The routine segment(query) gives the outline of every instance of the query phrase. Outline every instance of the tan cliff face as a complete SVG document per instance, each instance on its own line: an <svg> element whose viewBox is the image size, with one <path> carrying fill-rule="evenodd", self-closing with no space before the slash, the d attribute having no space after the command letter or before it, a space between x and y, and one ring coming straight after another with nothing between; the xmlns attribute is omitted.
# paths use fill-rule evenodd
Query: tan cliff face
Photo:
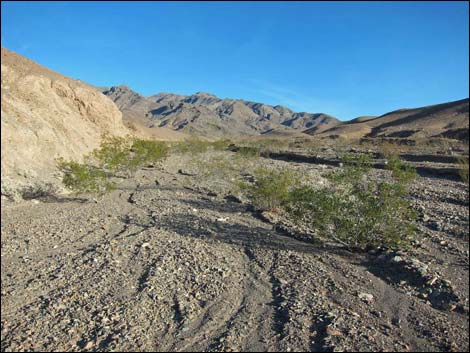
<svg viewBox="0 0 470 353"><path fill-rule="evenodd" d="M97 89L80 81L71 79L54 72L2 47L1 52L1 161L2 195L7 194L16 189L37 183L58 182L58 177L55 159L59 157L80 160L85 154L98 147L103 133L122 136L129 133L122 121L122 115L114 103Z"/></svg>

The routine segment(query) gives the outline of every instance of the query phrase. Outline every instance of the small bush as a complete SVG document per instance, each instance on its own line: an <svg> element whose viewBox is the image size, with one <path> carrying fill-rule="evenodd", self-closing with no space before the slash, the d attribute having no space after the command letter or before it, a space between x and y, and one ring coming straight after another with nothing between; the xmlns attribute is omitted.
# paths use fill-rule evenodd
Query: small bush
<svg viewBox="0 0 470 353"><path fill-rule="evenodd" d="M131 153L131 157L125 165L126 169L127 168L133 173L138 169L147 164L154 163L160 161L168 156L169 149L167 145L163 142L157 141L134 139L132 145L130 149Z"/></svg>
<svg viewBox="0 0 470 353"><path fill-rule="evenodd" d="M256 158L260 157L261 152L260 148L256 147L255 147L242 146L237 149L236 154L238 158Z"/></svg>
<svg viewBox="0 0 470 353"><path fill-rule="evenodd" d="M52 183L37 183L35 184L26 186L19 191L20 195L21 195L22 199L27 200L42 198L53 197L57 194L58 190L57 186Z"/></svg>
<svg viewBox="0 0 470 353"><path fill-rule="evenodd" d="M88 161L92 160L96 160L100 168L113 172L119 172L127 169L131 156L131 147L132 141L130 137L113 137L105 135L102 139L99 149L95 149L87 159Z"/></svg>
<svg viewBox="0 0 470 353"><path fill-rule="evenodd" d="M232 142L230 139L220 139L211 143L212 148L216 151L222 151L227 149L228 147Z"/></svg>
<svg viewBox="0 0 470 353"><path fill-rule="evenodd" d="M343 166L342 170L327 175L327 177L333 181L338 182L342 182L346 180L356 180L360 179L371 170L372 158L370 154L344 154L341 158Z"/></svg>
<svg viewBox="0 0 470 353"><path fill-rule="evenodd" d="M410 239L415 234L415 222L417 214L411 207L407 198L406 184L412 179L413 171L407 167L402 166L400 161L394 161L391 166L393 182L379 182L367 177L370 166L370 157L366 155L352 156L348 155L343 158L344 168L327 176L331 183L329 187L320 189L309 187L297 188L290 193L287 211L298 221L306 222L321 235L334 238L344 244L355 247L377 246L386 246L392 248L399 248L407 245Z"/></svg>
<svg viewBox="0 0 470 353"><path fill-rule="evenodd" d="M205 160L196 160L197 165L198 169L202 171L202 176L222 179L231 178L240 171L240 165L237 161L228 158L230 157L226 155L216 155L211 157L209 161Z"/></svg>
<svg viewBox="0 0 470 353"><path fill-rule="evenodd" d="M400 153L403 146L400 146L392 141L380 141L382 142L377 142L378 144L378 152L383 155L384 158L388 159L391 157L399 156Z"/></svg>
<svg viewBox="0 0 470 353"><path fill-rule="evenodd" d="M241 182L239 185L240 189L250 198L254 206L259 210L276 210L284 207L289 198L290 190L299 185L299 176L292 171L288 170L275 171L262 167L260 167L255 170L254 175L255 179L254 183Z"/></svg>
<svg viewBox="0 0 470 353"><path fill-rule="evenodd" d="M289 139L285 138L255 138L253 139L246 139L238 142L241 146L250 147L257 149L263 152L277 151L283 149L289 148Z"/></svg>
<svg viewBox="0 0 470 353"><path fill-rule="evenodd" d="M153 163L164 158L168 155L168 147L164 142L125 137L112 137L104 136L100 148L93 151L89 160L96 160L99 168L107 172L116 173L124 173L128 176L132 175L140 168L149 163Z"/></svg>
<svg viewBox="0 0 470 353"><path fill-rule="evenodd" d="M289 145L289 141L288 139L278 138L269 138L267 139L261 139L252 144L252 147L256 147L266 152L277 151L285 149L287 149Z"/></svg>
<svg viewBox="0 0 470 353"><path fill-rule="evenodd" d="M463 182L464 182L467 184L469 184L469 157L462 156L458 158L459 170L459 174Z"/></svg>
<svg viewBox="0 0 470 353"><path fill-rule="evenodd" d="M210 142L202 140L196 136L192 136L184 140L176 143L172 146L174 151L178 153L184 154L188 153L193 155L196 154L203 153L207 151L211 144Z"/></svg>
<svg viewBox="0 0 470 353"><path fill-rule="evenodd" d="M387 160L386 169L391 170L392 174L396 181L402 185L406 185L414 179L416 178L417 174L416 169L411 166L411 165L403 163L401 159L396 155L390 155Z"/></svg>
<svg viewBox="0 0 470 353"><path fill-rule="evenodd" d="M140 168L146 164L153 163L162 159L168 155L168 147L164 142L145 140L127 137L114 137L104 136L101 143L100 148L96 149L89 155L85 157L85 163L79 163L75 161L66 161L63 159L58 159L58 167L64 174L62 182L65 186L77 193L103 193L112 190L116 185L109 181L109 177L118 173L124 173L128 176L132 175Z"/></svg>
<svg viewBox="0 0 470 353"><path fill-rule="evenodd" d="M137 132L138 129L136 125L134 125L136 124L130 121L127 121L125 124L131 131L136 132Z"/></svg>
<svg viewBox="0 0 470 353"><path fill-rule="evenodd" d="M95 167L86 164L82 164L74 161L66 161L62 159L58 159L58 167L64 174L62 181L65 187L77 193L103 193L114 189L114 184L108 181L107 177L105 172Z"/></svg>

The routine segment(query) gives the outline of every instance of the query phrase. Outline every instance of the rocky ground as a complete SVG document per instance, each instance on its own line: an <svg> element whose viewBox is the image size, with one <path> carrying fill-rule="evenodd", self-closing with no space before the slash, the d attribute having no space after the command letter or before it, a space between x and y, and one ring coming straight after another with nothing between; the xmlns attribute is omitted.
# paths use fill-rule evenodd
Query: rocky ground
<svg viewBox="0 0 470 353"><path fill-rule="evenodd" d="M227 180L214 181L202 176L201 168L192 167L191 156L172 156L161 166L140 170L134 178L122 180L117 190L100 198L62 196L2 205L1 244L2 313L1 320L1 351L345 351L468 351L469 324L468 320L469 262L468 232L469 226L468 187L462 182L430 177L419 177L412 186L413 203L420 214L418 236L410 250L396 253L383 252L353 253L332 242L304 241L278 221L255 214L249 205L228 194ZM297 169L310 179L320 181L322 173L334 167L263 159L254 164L264 163L276 167L288 166Z"/></svg>

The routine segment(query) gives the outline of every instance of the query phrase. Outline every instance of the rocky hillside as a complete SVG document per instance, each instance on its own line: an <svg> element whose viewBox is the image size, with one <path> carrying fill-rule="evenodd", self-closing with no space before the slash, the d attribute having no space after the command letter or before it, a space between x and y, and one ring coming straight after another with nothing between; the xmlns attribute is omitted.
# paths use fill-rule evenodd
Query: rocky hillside
<svg viewBox="0 0 470 353"><path fill-rule="evenodd" d="M78 159L99 145L102 134L123 135L129 133L122 121L122 114L113 102L102 94L99 90L80 81L69 78L52 71L2 47L1 52L1 86L2 90L1 109L1 161L2 195L12 196L20 189L39 183L55 182L54 175L57 171L55 167L55 158L62 157L69 159Z"/></svg>
<svg viewBox="0 0 470 353"><path fill-rule="evenodd" d="M275 106L235 99L222 99L212 94L201 92L188 96L168 93L161 93L146 97L135 92L125 85L102 89L103 93L112 99L123 113L125 121L152 129L163 127L174 130L212 138L227 136L235 137L242 136L255 136L275 133L287 136L307 134L324 137L340 137L356 139L366 137L377 138L409 138L414 139L434 137L441 137L468 140L469 124L469 99L418 108L397 110L380 116L363 116L350 121L342 122L331 116L323 113L297 113L279 105Z"/></svg>
<svg viewBox="0 0 470 353"><path fill-rule="evenodd" d="M312 134L316 134L320 133L321 136L339 136L349 138L360 138L365 137L380 138L384 137L389 138L410 138L414 139L434 137L443 137L469 141L469 98L461 100L435 105L411 109L402 109L390 112L378 117L361 117L339 125L327 130L322 133L314 128L309 129L305 132Z"/></svg>
<svg viewBox="0 0 470 353"><path fill-rule="evenodd" d="M296 113L287 108L280 106L275 106L235 99L222 99L208 93L200 92L189 96L166 93L161 93L147 97L140 95L124 85L103 89L103 93L112 99L123 113L125 121L137 121L151 128L160 127L165 127L184 132L212 138L227 136L259 135L264 133L282 128L301 131L310 128L315 128L320 132L337 125L339 121L334 117L321 113Z"/></svg>

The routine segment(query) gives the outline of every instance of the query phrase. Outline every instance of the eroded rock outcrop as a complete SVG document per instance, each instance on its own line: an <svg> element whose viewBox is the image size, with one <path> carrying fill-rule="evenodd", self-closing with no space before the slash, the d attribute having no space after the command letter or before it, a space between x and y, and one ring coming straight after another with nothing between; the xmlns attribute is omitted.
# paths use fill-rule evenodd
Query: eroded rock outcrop
<svg viewBox="0 0 470 353"><path fill-rule="evenodd" d="M97 89L80 81L63 76L6 49L1 48L1 161L2 195L15 199L23 188L29 188L33 185L58 184L59 180L55 159L61 157L68 159L79 159L99 145L103 133L114 135L125 135L129 132L122 122L122 115L114 103Z"/></svg>

